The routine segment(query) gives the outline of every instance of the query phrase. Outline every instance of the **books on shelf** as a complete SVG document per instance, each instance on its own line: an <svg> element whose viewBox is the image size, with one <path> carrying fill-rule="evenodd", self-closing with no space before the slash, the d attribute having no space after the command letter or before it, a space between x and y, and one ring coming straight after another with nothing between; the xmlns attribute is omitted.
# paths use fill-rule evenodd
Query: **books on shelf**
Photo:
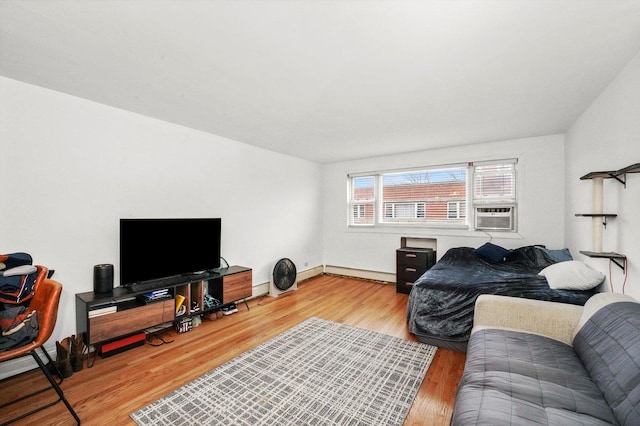
<svg viewBox="0 0 640 426"><path fill-rule="evenodd" d="M117 312L117 304L113 303L112 304L106 305L98 305L94 308L89 310L88 313L88 318L93 318L104 315Z"/></svg>
<svg viewBox="0 0 640 426"><path fill-rule="evenodd" d="M173 297L169 290L170 289L162 289L153 291L145 293L138 296L144 303L150 303L164 300L169 299Z"/></svg>
<svg viewBox="0 0 640 426"><path fill-rule="evenodd" d="M160 289L162 290L157 290L135 296L126 296L99 302L90 306L87 313L89 319L129 309L133 307L139 306L141 302L145 304L157 302L173 298L173 296L169 290L170 289Z"/></svg>

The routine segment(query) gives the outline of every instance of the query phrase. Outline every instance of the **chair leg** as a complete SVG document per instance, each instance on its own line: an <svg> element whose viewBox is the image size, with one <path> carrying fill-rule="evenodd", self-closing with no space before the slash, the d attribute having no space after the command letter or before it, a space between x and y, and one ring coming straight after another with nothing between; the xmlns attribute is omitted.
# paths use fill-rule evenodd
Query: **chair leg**
<svg viewBox="0 0 640 426"><path fill-rule="evenodd" d="M62 375L60 381L61 382L56 382L44 363L37 354L35 349L30 353L49 382L51 386L41 389L30 394L19 398L1 406L4 407L51 389L55 390L59 399L39 407L21 415L13 418L1 424L0 426L4 426L22 419L44 409L48 408L62 401L76 421L77 425L80 425L80 420L70 404L66 399L59 385L62 381ZM51 363L51 358L44 348L41 348Z"/></svg>
<svg viewBox="0 0 640 426"><path fill-rule="evenodd" d="M73 408L67 400L58 384L47 369L45 365L37 354L35 350L32 353L33 357L59 397L59 400L55 402L57 402L61 400L67 408L70 413L76 421L77 425L80 425L81 422L79 418ZM45 352L47 358L51 360L50 356L46 352L44 348L41 348L43 352Z"/></svg>
<svg viewBox="0 0 640 426"><path fill-rule="evenodd" d="M48 362L44 365L51 365L55 370L56 374L59 379L57 382L58 385L61 385L64 379L63 375L59 368L56 361L55 363L47 351L42 346L42 351L47 359Z"/></svg>
<svg viewBox="0 0 640 426"><path fill-rule="evenodd" d="M53 389L50 385L43 388L37 390L33 392L10 401L0 405L0 410L15 403L22 401L31 397L47 391ZM55 364L52 360L47 351L43 349L44 353L53 367L56 369L59 378L58 385L62 384L63 378L59 370ZM4 423L0 424L0 426L4 426L6 424L11 423L11 421ZM59 401L55 401L52 405L58 402ZM23 416L19 417L22 418Z"/></svg>

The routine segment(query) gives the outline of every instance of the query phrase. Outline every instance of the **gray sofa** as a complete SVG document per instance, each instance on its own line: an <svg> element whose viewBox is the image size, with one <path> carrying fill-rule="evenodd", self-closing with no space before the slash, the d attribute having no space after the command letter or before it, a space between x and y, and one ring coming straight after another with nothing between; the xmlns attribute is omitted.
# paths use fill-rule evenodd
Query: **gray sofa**
<svg viewBox="0 0 640 426"><path fill-rule="evenodd" d="M584 307L580 306L493 295L482 295L477 299L474 317L474 326L469 343L464 373L458 388L451 424L456 425L598 425L610 424L640 425L640 303L627 296L601 292L588 300Z"/></svg>

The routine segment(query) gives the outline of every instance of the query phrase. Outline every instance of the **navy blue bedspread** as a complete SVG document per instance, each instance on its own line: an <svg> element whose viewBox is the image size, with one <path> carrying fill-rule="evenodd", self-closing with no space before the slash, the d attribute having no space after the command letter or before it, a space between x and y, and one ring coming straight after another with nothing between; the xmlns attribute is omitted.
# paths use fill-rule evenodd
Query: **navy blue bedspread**
<svg viewBox="0 0 640 426"><path fill-rule="evenodd" d="M410 293L407 310L408 328L420 341L462 351L460 344L465 348L472 328L475 300L481 294L493 294L583 305L596 291L555 290L550 288L545 277L537 275L541 270L555 262L541 249L535 246L525 246L511 251L505 261L498 263L489 263L478 256L473 248L464 247L452 248L430 269L416 281Z"/></svg>

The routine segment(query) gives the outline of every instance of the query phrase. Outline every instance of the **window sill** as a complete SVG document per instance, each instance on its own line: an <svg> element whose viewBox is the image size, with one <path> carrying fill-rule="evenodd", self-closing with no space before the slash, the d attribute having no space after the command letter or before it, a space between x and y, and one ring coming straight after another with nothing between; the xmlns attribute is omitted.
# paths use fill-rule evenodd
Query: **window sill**
<svg viewBox="0 0 640 426"><path fill-rule="evenodd" d="M474 230L465 225L461 226L457 226L451 225L444 227L409 226L401 225L383 224L385 225L357 226L349 226L345 227L345 232L357 234L359 233L366 234L400 234L404 235L409 234L417 236L427 236L431 237L440 236L462 237L475 238L485 238L489 236L502 239L523 239L524 237L516 231L494 231Z"/></svg>

